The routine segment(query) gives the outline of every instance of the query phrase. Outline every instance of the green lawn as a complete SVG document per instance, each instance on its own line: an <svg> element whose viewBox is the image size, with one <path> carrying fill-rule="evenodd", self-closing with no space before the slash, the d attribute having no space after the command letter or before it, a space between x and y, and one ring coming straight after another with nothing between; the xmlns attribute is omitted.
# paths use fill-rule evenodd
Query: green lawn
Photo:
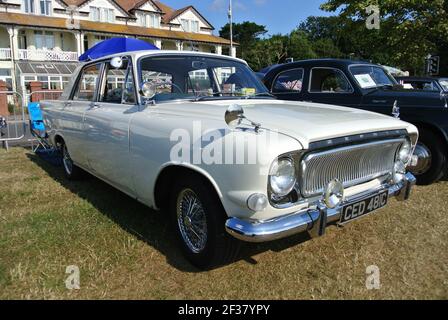
<svg viewBox="0 0 448 320"><path fill-rule="evenodd" d="M154 212L93 177L80 182L69 182L64 179L61 169L42 161L26 149L13 148L8 152L0 149L0 299L79 299L83 298L180 299L216 298L221 299L283 299L312 298L385 299L448 298L448 181L428 187L417 187L410 202L400 203L392 200L388 208L341 228L330 227L324 237L305 242L298 237L262 245L245 245L239 262L207 272L200 272L191 267L182 257L177 249L163 213ZM68 290L65 286L67 265L78 265L81 273L80 290ZM366 290L366 267L370 265L377 265L380 269L381 290Z"/></svg>

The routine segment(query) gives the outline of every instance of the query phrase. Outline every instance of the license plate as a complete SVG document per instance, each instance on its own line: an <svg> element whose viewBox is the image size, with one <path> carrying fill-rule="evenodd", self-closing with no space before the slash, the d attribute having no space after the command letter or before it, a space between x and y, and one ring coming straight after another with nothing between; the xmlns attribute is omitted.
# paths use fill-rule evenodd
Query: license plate
<svg viewBox="0 0 448 320"><path fill-rule="evenodd" d="M355 219L357 219L366 215L387 205L388 199L388 191L385 191L365 199L361 201L353 203L349 205L343 207L342 213L340 221L340 224L343 224Z"/></svg>

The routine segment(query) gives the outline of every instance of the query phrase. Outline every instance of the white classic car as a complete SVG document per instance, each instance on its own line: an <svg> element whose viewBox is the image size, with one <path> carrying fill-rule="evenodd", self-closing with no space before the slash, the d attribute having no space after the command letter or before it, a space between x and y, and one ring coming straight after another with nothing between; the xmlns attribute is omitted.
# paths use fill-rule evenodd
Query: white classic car
<svg viewBox="0 0 448 320"><path fill-rule="evenodd" d="M228 262L234 259L241 241L265 242L305 232L313 236L323 235L327 226L344 224L385 206L391 197L407 200L416 179L405 169L413 161L412 154L418 138L417 127L391 117L349 108L301 102L288 102L274 99L244 61L228 57L202 53L167 51L140 51L109 56L79 65L70 85L58 101L43 101L41 105L51 142L61 149L66 177L73 179L80 177L83 171L89 172L151 208L163 210L169 215L183 252L189 261L202 269Z"/></svg>

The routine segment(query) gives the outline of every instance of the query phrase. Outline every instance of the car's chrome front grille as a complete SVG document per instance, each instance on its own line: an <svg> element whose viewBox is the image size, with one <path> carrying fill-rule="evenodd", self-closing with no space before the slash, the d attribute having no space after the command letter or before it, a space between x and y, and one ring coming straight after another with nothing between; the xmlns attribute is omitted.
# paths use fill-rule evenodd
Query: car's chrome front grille
<svg viewBox="0 0 448 320"><path fill-rule="evenodd" d="M363 183L382 176L392 173L394 165L396 152L403 142L403 138L390 140L379 141L363 144L310 153L303 158L301 162L300 174L301 190L304 197L309 197L324 193L325 186L332 180L337 179L343 183L344 187L348 187Z"/></svg>

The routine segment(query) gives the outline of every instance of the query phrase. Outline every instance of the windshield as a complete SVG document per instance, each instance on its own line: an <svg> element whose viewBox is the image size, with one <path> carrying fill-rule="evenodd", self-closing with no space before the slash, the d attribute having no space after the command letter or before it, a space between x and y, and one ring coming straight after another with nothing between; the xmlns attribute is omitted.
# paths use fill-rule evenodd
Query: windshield
<svg viewBox="0 0 448 320"><path fill-rule="evenodd" d="M439 84L440 84L444 92L448 92L448 79L441 79L440 81L439 79Z"/></svg>
<svg viewBox="0 0 448 320"><path fill-rule="evenodd" d="M378 87L388 85L392 86L397 84L393 79L383 68L375 66L365 65L358 66L354 66L350 67L350 71L362 89L366 89Z"/></svg>
<svg viewBox="0 0 448 320"><path fill-rule="evenodd" d="M140 75L142 83L148 82L154 95L153 100L158 101L166 101L182 99L233 99L245 97L269 95L268 90L246 64L234 60L188 55L177 55L172 56L159 56L142 58L140 64L141 75Z"/></svg>

